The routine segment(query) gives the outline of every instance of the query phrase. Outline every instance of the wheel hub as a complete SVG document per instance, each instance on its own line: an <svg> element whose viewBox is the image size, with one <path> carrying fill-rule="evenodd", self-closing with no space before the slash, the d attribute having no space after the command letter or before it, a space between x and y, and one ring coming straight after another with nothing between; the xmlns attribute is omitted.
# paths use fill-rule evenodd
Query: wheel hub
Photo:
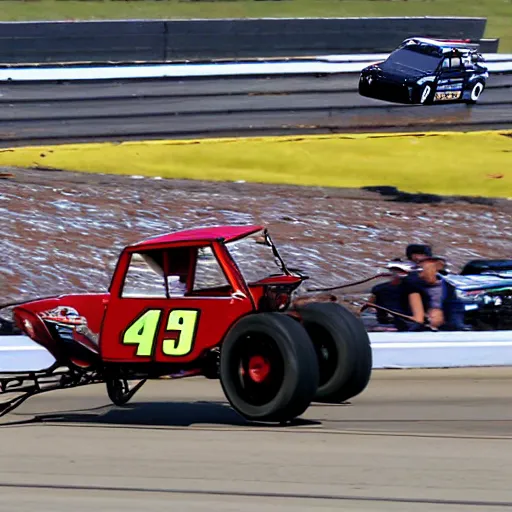
<svg viewBox="0 0 512 512"><path fill-rule="evenodd" d="M248 375L254 382L259 383L263 382L268 376L270 372L270 365L268 361L261 356L257 355L251 357L248 364Z"/></svg>

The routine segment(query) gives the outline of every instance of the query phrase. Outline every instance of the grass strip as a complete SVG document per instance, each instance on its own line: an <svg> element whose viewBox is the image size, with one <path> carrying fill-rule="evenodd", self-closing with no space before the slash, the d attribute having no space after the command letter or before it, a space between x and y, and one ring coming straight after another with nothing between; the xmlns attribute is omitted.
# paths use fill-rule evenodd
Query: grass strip
<svg viewBox="0 0 512 512"><path fill-rule="evenodd" d="M179 140L133 141L118 143L97 143L7 148L0 150L0 165L27 168L48 168L74 171L213 181L236 181L313 186L356 188L366 186L394 186L405 192L471 196L512 197L512 130L506 131L401 133L393 134L357 134Z"/></svg>
<svg viewBox="0 0 512 512"><path fill-rule="evenodd" d="M158 19L284 17L378 17L401 16L447 16L486 17L488 21L485 36L489 38L500 37L500 52L512 52L512 0L506 0L314 0L258 1L252 0L198 1L168 0L154 1L127 0L123 1L107 0L92 1L74 0L3 0L1 3L0 20L8 21L55 20L126 19Z"/></svg>

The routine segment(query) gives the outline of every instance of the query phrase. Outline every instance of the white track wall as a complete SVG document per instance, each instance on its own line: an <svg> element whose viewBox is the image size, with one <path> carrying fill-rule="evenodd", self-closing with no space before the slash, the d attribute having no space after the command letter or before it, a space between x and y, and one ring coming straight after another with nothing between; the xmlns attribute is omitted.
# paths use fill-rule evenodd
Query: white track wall
<svg viewBox="0 0 512 512"><path fill-rule="evenodd" d="M374 369L391 368L437 368L491 366L512 366L512 331L495 331L493 332L445 332L401 333L370 333L374 364ZM55 360L46 350L25 336L0 336L0 372L35 371L49 367Z"/></svg>
<svg viewBox="0 0 512 512"><path fill-rule="evenodd" d="M335 55L319 56L314 59L293 59L251 62L230 62L199 64L159 64L88 66L78 66L66 65L50 67L39 66L25 67L8 67L0 68L0 82L13 81L47 81L70 80L96 80L164 78L223 77L265 75L273 75L359 73L363 68L372 63L387 58L387 54L371 54L369 55ZM489 72L494 73L512 72L512 54L484 54Z"/></svg>

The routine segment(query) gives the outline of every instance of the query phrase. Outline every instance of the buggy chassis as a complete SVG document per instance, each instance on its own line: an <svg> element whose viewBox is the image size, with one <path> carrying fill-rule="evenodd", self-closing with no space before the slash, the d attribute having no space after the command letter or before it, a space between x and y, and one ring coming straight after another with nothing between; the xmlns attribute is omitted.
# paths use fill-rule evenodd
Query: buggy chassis
<svg viewBox="0 0 512 512"><path fill-rule="evenodd" d="M24 372L2 373L0 377L0 396L9 395L15 395L0 403L0 418L18 407L28 399L35 395L54 390L72 388L95 383L102 382L96 371L77 371L64 368L56 362L55 364L44 370L38 371Z"/></svg>
<svg viewBox="0 0 512 512"><path fill-rule="evenodd" d="M6 372L0 373L0 418L9 413L21 405L28 399L36 395L51 391L75 388L92 384L105 384L108 396L114 405L121 406L127 404L130 400L145 383L149 378L143 378L136 384L130 388L129 382L132 378L106 375L99 369L84 369L74 366L64 367L57 362L46 369L26 372ZM166 377L174 380L199 375L203 372L199 370L190 370L174 374L166 374ZM5 395L7 400L1 400Z"/></svg>

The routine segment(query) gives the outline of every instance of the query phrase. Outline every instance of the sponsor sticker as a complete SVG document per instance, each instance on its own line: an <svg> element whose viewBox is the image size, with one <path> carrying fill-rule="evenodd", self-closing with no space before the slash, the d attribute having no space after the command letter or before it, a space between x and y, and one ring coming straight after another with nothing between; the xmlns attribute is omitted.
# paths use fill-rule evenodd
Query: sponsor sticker
<svg viewBox="0 0 512 512"><path fill-rule="evenodd" d="M461 91L447 91L445 92L436 92L434 99L438 101L442 101L455 100L459 99L461 95Z"/></svg>

